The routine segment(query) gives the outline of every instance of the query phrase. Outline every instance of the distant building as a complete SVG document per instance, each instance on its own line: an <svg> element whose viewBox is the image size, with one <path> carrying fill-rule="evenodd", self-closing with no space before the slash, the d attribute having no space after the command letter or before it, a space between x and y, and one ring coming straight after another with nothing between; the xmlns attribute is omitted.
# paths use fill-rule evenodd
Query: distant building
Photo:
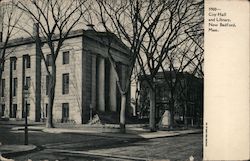
<svg viewBox="0 0 250 161"><path fill-rule="evenodd" d="M175 108L175 119L176 123L182 124L197 125L201 125L203 116L203 79L198 78L188 73L179 73L176 80L176 73L173 71L171 75L169 71L165 71L165 77L163 72L158 72L155 79L156 95L156 117L158 121L166 110L170 110L170 106L169 106L171 94L171 89L169 84L172 77L172 82L176 81L176 87L174 92ZM139 82L140 80L140 90L139 105L138 112L141 118L149 118L149 87L146 81L146 77L140 77Z"/></svg>
<svg viewBox="0 0 250 161"><path fill-rule="evenodd" d="M124 80L129 59L127 47L113 34L108 34L104 32L99 32L92 30L78 30L71 32L65 41L56 61L57 70L55 95L53 113L53 119L57 122L64 122L87 123L90 117L90 113L101 112L119 112L120 108L120 95L116 84L116 80L114 70L109 61L107 52L108 46L107 40L113 39L111 47L114 59L116 60L122 84ZM38 49L38 45L42 45L42 49L45 54L45 59L49 62L51 57L48 46L44 43L39 44L35 43L33 39L29 38L20 38L9 42L7 50L7 57L5 61L0 93L0 112L2 117L6 117L12 119L23 119L24 115L25 99L24 86L28 85L30 94L27 100L28 114L30 120L39 121L46 119L47 115L48 101L48 78L44 62ZM58 41L55 35L55 43Z"/></svg>

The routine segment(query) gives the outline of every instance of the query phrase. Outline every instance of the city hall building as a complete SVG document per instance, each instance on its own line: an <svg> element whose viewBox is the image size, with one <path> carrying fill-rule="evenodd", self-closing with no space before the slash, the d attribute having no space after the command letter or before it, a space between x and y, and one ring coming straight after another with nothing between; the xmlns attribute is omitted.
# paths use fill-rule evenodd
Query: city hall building
<svg viewBox="0 0 250 161"><path fill-rule="evenodd" d="M113 34L108 34L104 32L98 32L93 29L83 30L72 31L64 42L56 61L56 81L55 96L53 110L53 118L55 122L88 123L91 113L99 113L111 112L118 113L120 109L120 94L117 87L115 73L115 69L112 67L108 58L108 49L110 48L112 55L116 62L119 75L122 84L124 84L129 60L128 53L128 48ZM28 109L28 117L30 120L39 121L46 119L47 115L48 101L48 78L45 63L39 52L39 45L42 45L42 50L44 54L44 58L49 62L51 57L49 47L44 43L36 43L32 38L21 38L19 39L11 40L8 45L1 83L0 98L0 112L2 117L19 120L23 119L25 115L24 109L26 104ZM24 91L26 84L30 90L28 96ZM111 39L113 44L108 44ZM57 43L56 36L54 42Z"/></svg>

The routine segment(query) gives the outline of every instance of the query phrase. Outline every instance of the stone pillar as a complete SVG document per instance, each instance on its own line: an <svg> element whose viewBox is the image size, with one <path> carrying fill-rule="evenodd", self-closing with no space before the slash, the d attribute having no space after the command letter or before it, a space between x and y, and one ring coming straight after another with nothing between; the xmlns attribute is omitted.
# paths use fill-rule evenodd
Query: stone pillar
<svg viewBox="0 0 250 161"><path fill-rule="evenodd" d="M96 55L93 54L92 57L92 70L91 68L92 72L92 78L91 93L91 103L93 110L96 110L96 82L97 84L96 77Z"/></svg>
<svg viewBox="0 0 250 161"><path fill-rule="evenodd" d="M116 83L115 70L111 64L110 69L110 79L109 83L110 83L109 89L110 101L110 111L116 112L117 110L117 87Z"/></svg>
<svg viewBox="0 0 250 161"><path fill-rule="evenodd" d="M12 62L17 58L11 57L10 60L10 68L9 73L10 71L9 78L9 117L12 118L12 111L13 113L12 108L13 104L12 106L13 102L12 104L13 100L12 92L13 88L12 90L13 86L13 83L12 85L13 81L12 78L13 80L13 70L12 72L13 68Z"/></svg>
<svg viewBox="0 0 250 161"><path fill-rule="evenodd" d="M98 83L97 94L98 101L97 107L98 105L98 110L104 112L105 110L105 59L101 57L99 57L98 60L97 70L98 72L97 71L98 76L97 85Z"/></svg>
<svg viewBox="0 0 250 161"><path fill-rule="evenodd" d="M82 123L86 123L89 121L90 115L90 105L92 100L91 97L92 91L91 93L92 87L92 54L88 51L84 51L82 59L82 95Z"/></svg>
<svg viewBox="0 0 250 161"><path fill-rule="evenodd" d="M110 111L110 91L109 93L110 89L110 69L111 63L110 65L109 59L106 58L105 61L105 112Z"/></svg>

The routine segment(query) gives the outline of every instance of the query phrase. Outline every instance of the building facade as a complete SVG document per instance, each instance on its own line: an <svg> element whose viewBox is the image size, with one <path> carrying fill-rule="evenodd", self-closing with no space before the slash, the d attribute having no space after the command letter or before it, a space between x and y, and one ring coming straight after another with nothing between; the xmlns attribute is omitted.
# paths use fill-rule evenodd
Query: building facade
<svg viewBox="0 0 250 161"><path fill-rule="evenodd" d="M177 124L200 125L202 125L203 111L203 79L195 77L194 75L187 73L181 73L165 71L165 73L161 72L157 73L155 78L156 106L156 116L157 120L160 120L165 111L170 111L170 100L172 96L174 100L174 117ZM141 77L139 81L140 81L140 88L139 109L139 113L141 118L149 118L149 108L150 104L149 99L149 86L147 82L145 77ZM173 92L171 97L171 87ZM176 85L174 85L176 80ZM170 83L172 83L172 88ZM172 79L172 81L169 80Z"/></svg>
<svg viewBox="0 0 250 161"><path fill-rule="evenodd" d="M92 30L79 30L72 31L64 42L56 61L56 81L55 96L53 110L53 118L55 122L65 122L84 123L88 122L91 113L102 112L119 112L120 106L120 95L116 83L115 70L111 65L108 58L108 49L109 47L113 57L117 63L120 78L123 84L126 76L126 69L128 65L128 51L125 45L113 34L108 34L104 32L99 32ZM6 117L12 119L24 119L25 104L28 108L28 117L30 120L39 121L46 119L47 115L48 101L48 78L45 64L44 59L48 62L48 65L51 58L50 51L45 42L37 43L30 38L23 38L10 41L8 45L1 84L0 111L2 117ZM39 46L41 44L44 55L43 59L39 51ZM28 86L29 94L27 95L25 91L25 86ZM54 42L57 43L56 36ZM110 39L112 42L110 46ZM51 71L50 66L48 67Z"/></svg>

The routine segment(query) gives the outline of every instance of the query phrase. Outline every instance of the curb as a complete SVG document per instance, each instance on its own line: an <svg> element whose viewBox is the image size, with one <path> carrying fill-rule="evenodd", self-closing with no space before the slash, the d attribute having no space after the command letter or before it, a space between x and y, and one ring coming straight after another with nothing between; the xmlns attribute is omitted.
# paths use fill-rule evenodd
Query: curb
<svg viewBox="0 0 250 161"><path fill-rule="evenodd" d="M42 131L44 128L45 127L37 126L28 126L28 130L33 131ZM15 126L17 127L13 127L10 129L16 131L23 130L26 128L24 126Z"/></svg>
<svg viewBox="0 0 250 161"><path fill-rule="evenodd" d="M52 151L58 152L69 153L80 154L88 156L91 156L99 158L106 158L119 159L128 160L143 161L147 161L150 159L146 158L142 158L129 156L115 155L111 154L99 153L95 153L83 151L79 151L63 150L54 150ZM168 161L170 160L165 160Z"/></svg>
<svg viewBox="0 0 250 161"><path fill-rule="evenodd" d="M135 139L150 139L159 138L170 137L181 136L191 134L198 134L202 133L202 130L198 130L182 131L177 131L174 133L167 133L167 131L164 135L164 131L162 134L153 133L147 132L149 133L138 133L140 134L132 133L127 133L123 134L116 132L104 132L92 131L74 130L58 128L52 129L48 129L46 128L41 131L48 133L70 133L85 134L89 134L97 136L114 137L126 138Z"/></svg>
<svg viewBox="0 0 250 161"><path fill-rule="evenodd" d="M1 155L2 157L7 158L16 157L14 156L22 155L34 152L39 150L41 149L34 145L28 145L30 146L34 146L30 149L26 150L15 151L9 152L3 152Z"/></svg>
<svg viewBox="0 0 250 161"><path fill-rule="evenodd" d="M155 136L146 136L151 134L150 133L139 135L140 136L145 139L154 139L159 138L174 137L183 136L191 134L200 134L202 133L202 129L201 131L196 130L198 131L183 132L178 132L170 134L166 134ZM152 135L154 134L153 132Z"/></svg>
<svg viewBox="0 0 250 161"><path fill-rule="evenodd" d="M89 131L73 130L72 131L65 129L61 129L57 131L58 130L53 129L53 130L48 129L44 129L41 131L48 133L52 133L56 134L61 133L70 133L81 134L92 135L106 137L112 137L110 138L115 137L123 138L134 139L140 139L144 138L139 135L126 133L126 134L117 133L113 132L103 132Z"/></svg>

